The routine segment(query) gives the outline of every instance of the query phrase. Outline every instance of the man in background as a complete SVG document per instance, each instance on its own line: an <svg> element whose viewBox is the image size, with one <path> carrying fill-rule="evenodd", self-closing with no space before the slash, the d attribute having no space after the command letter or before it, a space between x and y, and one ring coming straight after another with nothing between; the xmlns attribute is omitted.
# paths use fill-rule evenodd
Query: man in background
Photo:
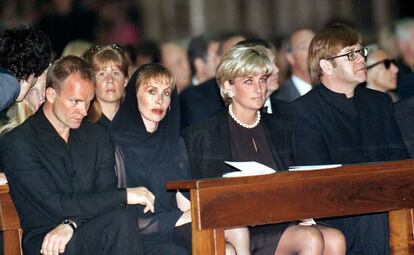
<svg viewBox="0 0 414 255"><path fill-rule="evenodd" d="M49 65L51 61L51 45L49 39L43 32L32 27L21 27L4 31L0 39L0 112L14 102L23 100L30 88L36 83L37 79Z"/></svg>
<svg viewBox="0 0 414 255"><path fill-rule="evenodd" d="M287 48L287 52L285 56L291 70L291 75L282 85L279 90L274 93L271 97L284 101L291 102L310 91L312 89L311 80L308 62L308 51L310 43L315 34L312 30L308 29L301 29L294 32L290 37L288 41Z"/></svg>

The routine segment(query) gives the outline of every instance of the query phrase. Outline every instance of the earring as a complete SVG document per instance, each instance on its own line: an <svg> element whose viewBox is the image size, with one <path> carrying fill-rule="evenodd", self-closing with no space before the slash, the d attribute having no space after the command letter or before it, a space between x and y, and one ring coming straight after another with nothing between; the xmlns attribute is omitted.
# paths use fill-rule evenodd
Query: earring
<svg viewBox="0 0 414 255"><path fill-rule="evenodd" d="M226 93L229 98L233 98L234 96L234 94L232 90L227 90L227 93Z"/></svg>

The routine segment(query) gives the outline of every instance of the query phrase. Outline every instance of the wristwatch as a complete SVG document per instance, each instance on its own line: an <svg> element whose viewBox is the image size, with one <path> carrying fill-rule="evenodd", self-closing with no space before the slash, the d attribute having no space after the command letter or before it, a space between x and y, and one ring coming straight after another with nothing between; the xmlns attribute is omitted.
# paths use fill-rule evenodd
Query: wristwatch
<svg viewBox="0 0 414 255"><path fill-rule="evenodd" d="M74 221L69 219L65 219L62 223L62 224L67 225L68 225L75 231L77 229L77 225Z"/></svg>

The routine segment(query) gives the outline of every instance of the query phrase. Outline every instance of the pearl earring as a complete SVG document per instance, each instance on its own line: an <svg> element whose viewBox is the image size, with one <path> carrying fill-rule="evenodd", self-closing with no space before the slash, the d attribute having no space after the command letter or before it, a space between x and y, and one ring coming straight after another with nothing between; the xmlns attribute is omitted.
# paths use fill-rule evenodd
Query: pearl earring
<svg viewBox="0 0 414 255"><path fill-rule="evenodd" d="M233 98L234 96L234 94L232 90L227 90L227 95L229 98Z"/></svg>

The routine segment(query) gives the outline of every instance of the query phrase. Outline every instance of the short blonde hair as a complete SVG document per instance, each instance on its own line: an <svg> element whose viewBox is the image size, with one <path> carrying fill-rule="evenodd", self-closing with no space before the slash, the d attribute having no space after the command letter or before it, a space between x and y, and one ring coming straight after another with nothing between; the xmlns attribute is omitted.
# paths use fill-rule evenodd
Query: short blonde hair
<svg viewBox="0 0 414 255"><path fill-rule="evenodd" d="M251 46L246 46L240 45L234 47L227 52L222 58L216 69L216 78L220 88L220 92L223 99L227 104L231 102L232 98L228 96L224 87L224 83L227 81L232 82L235 78L260 75L270 75L273 70L273 62L269 55L269 50L264 47L259 45Z"/></svg>

